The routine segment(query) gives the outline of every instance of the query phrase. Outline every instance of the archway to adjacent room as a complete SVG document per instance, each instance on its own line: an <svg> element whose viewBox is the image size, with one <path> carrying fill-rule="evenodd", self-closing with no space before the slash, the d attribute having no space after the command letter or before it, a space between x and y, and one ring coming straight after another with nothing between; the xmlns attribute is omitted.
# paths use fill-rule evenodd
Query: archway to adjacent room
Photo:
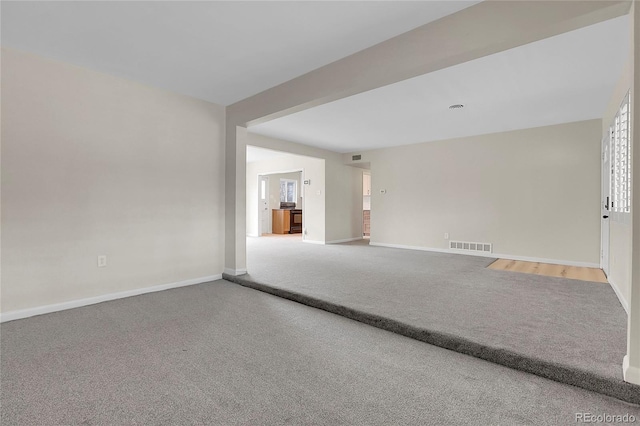
<svg viewBox="0 0 640 426"><path fill-rule="evenodd" d="M283 151L248 145L247 150L246 177L246 208L247 238L267 236L288 236L300 241L323 242L325 229L324 176L324 159L298 155Z"/></svg>
<svg viewBox="0 0 640 426"><path fill-rule="evenodd" d="M258 199L257 206L258 210L257 219L258 237L271 236L297 235L301 237L304 229L304 200L302 183L303 169L297 170L258 174Z"/></svg>

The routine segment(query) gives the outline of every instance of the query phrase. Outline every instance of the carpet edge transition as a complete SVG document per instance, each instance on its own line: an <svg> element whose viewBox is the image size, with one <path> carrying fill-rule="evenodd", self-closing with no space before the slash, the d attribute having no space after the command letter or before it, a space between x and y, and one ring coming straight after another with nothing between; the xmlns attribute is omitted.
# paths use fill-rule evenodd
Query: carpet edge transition
<svg viewBox="0 0 640 426"><path fill-rule="evenodd" d="M498 348L472 341L466 338L410 325L388 318L354 309L349 307L253 280L245 276L234 276L223 273L223 279L243 286L319 309L429 344L481 359L510 368L612 397L629 403L640 404L640 386L567 365L552 362L522 354L502 348Z"/></svg>

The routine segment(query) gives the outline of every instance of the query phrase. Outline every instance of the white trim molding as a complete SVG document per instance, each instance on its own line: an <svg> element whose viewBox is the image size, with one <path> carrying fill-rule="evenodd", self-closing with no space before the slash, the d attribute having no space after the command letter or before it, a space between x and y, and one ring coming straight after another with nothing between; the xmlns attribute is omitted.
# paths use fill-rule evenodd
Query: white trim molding
<svg viewBox="0 0 640 426"><path fill-rule="evenodd" d="M247 274L247 269L238 269L224 268L224 273L228 275L237 276Z"/></svg>
<svg viewBox="0 0 640 426"><path fill-rule="evenodd" d="M207 276L174 283L165 284L103 295L64 302L2 313L0 315L0 322L6 322L54 312L66 310L129 297L181 287L204 283L222 279L222 273L217 275Z"/></svg>
<svg viewBox="0 0 640 426"><path fill-rule="evenodd" d="M611 287L615 293L621 304L625 310L628 316L629 312L629 309L627 300L625 298L617 285L611 278L612 277L607 277L607 279Z"/></svg>
<svg viewBox="0 0 640 426"><path fill-rule="evenodd" d="M361 240L364 238L362 237L352 237L354 238L341 239L337 240L327 241L326 244L336 244L350 242L354 241Z"/></svg>
<svg viewBox="0 0 640 426"><path fill-rule="evenodd" d="M623 377L624 381L628 382L633 384L640 385L640 368L629 365L629 355L625 355L623 359Z"/></svg>
<svg viewBox="0 0 640 426"><path fill-rule="evenodd" d="M493 258L501 258L505 259L554 264L571 266L575 266L595 268L600 268L599 263L551 259L523 256L493 253L473 252L473 251L450 249L442 249L418 246L413 246L393 244L373 242L369 242L371 246L376 246L414 250L466 255Z"/></svg>

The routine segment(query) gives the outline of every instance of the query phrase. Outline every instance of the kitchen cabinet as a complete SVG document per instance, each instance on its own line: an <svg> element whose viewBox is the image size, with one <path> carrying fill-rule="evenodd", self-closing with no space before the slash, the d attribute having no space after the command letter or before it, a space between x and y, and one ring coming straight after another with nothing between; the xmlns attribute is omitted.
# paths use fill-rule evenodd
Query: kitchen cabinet
<svg viewBox="0 0 640 426"><path fill-rule="evenodd" d="M302 233L302 209L272 209L272 232L275 234L287 234Z"/></svg>

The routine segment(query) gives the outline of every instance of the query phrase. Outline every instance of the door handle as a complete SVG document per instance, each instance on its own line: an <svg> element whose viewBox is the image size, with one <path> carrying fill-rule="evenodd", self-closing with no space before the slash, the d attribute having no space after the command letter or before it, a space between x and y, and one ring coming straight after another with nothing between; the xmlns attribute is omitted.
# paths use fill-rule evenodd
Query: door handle
<svg viewBox="0 0 640 426"><path fill-rule="evenodd" d="M607 219L610 217L607 215L603 215L602 217L603 219Z"/></svg>

